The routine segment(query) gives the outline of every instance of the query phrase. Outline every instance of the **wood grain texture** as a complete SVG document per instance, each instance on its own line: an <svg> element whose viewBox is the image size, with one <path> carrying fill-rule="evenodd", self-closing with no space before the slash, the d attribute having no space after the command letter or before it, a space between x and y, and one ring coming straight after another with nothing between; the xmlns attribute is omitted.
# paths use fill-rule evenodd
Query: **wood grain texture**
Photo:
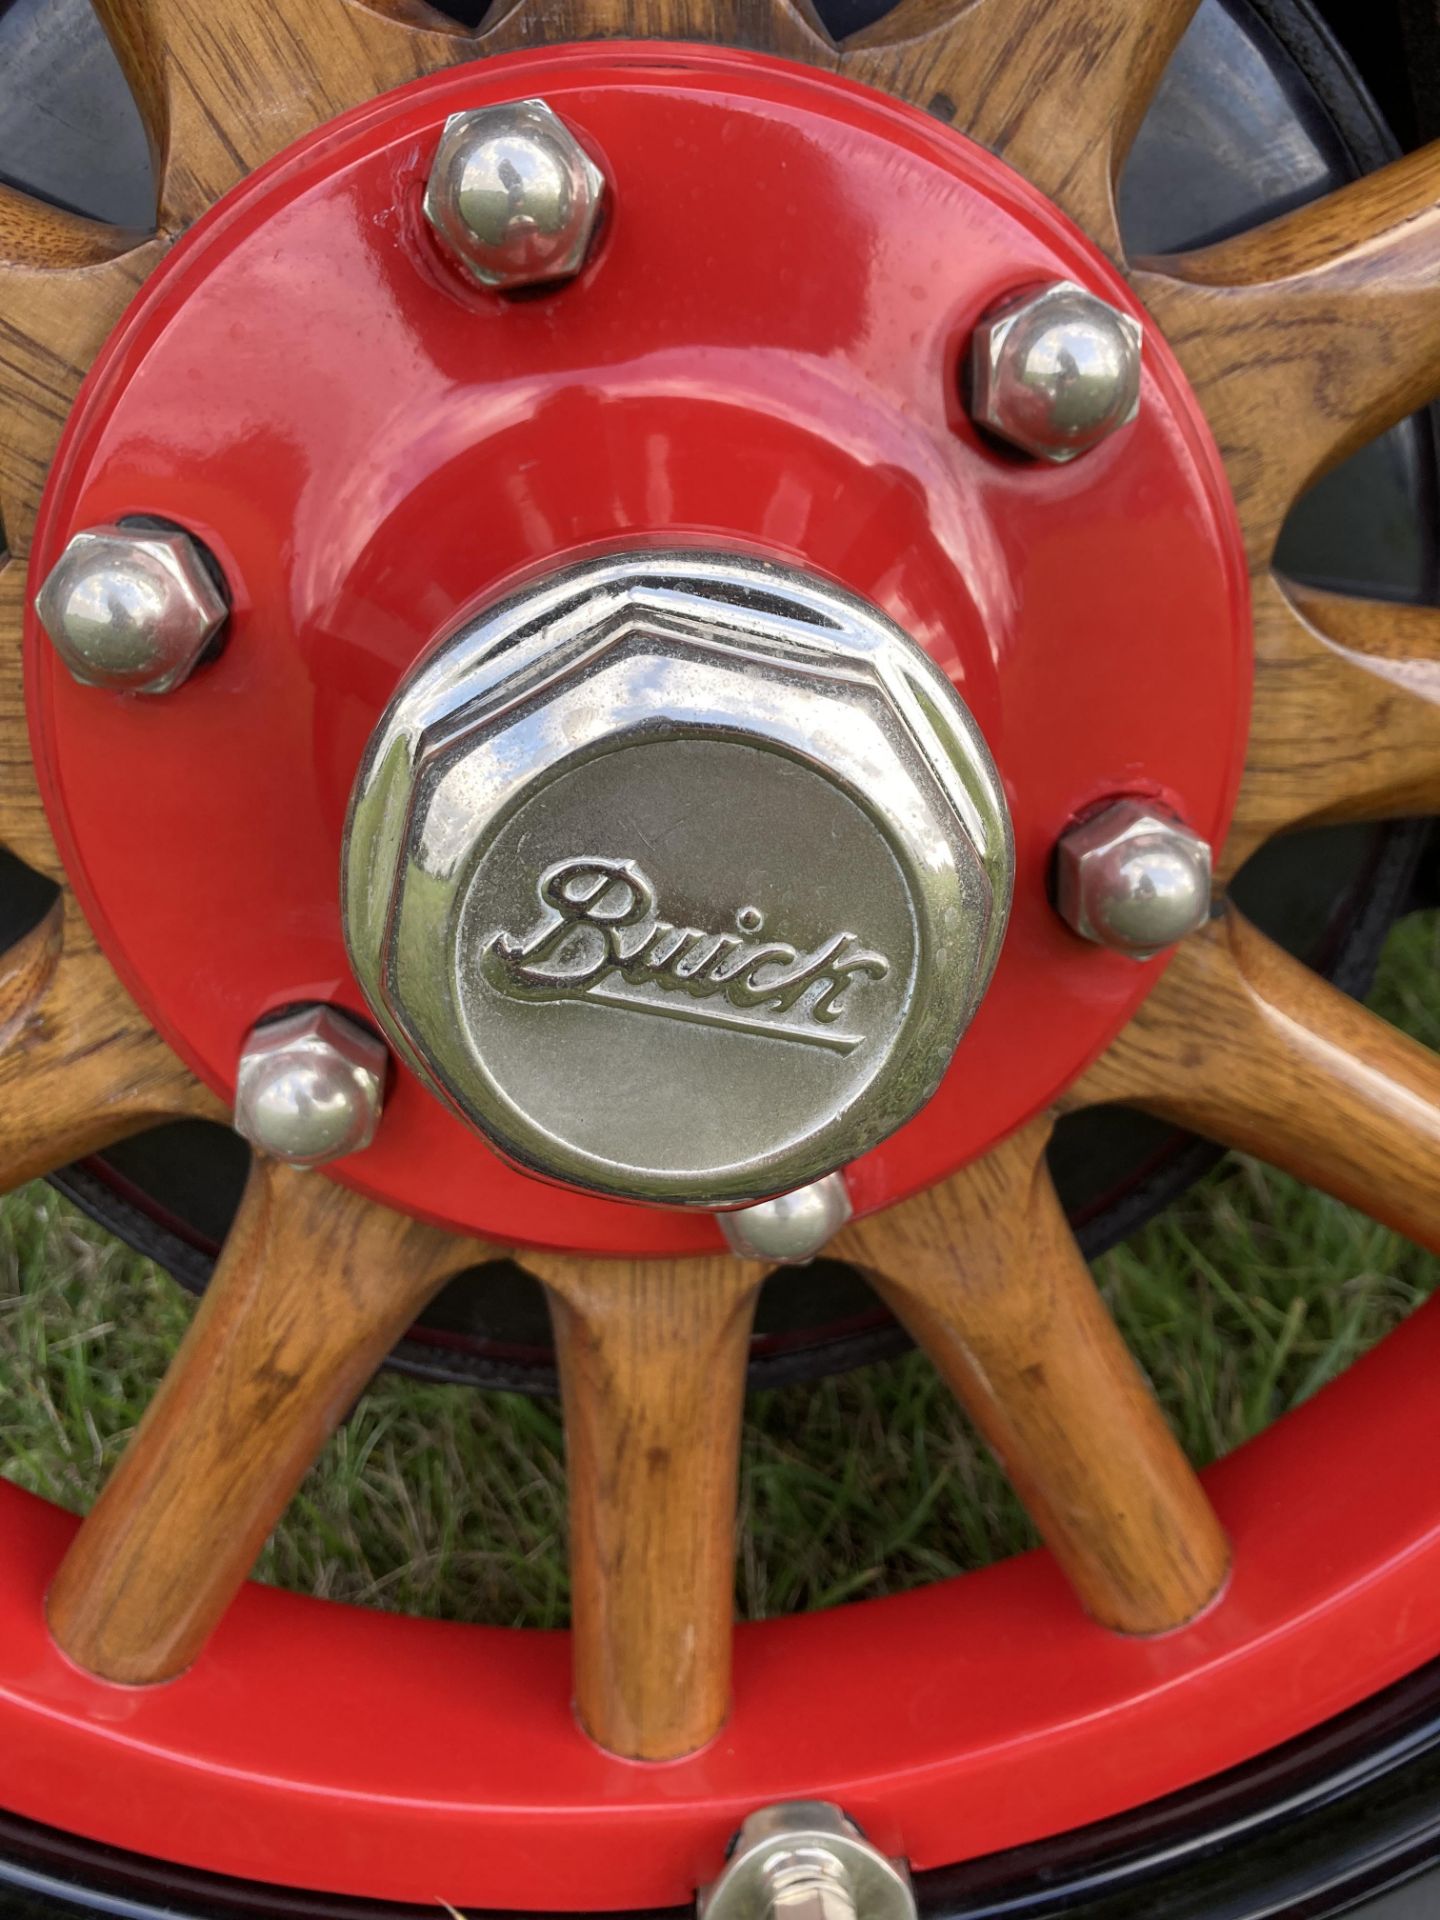
<svg viewBox="0 0 1440 1920"><path fill-rule="evenodd" d="M363 0L150 0L93 0L141 110L155 159L159 185L157 223L171 233L195 220L227 189L300 136L352 106L475 53L474 40L448 18L417 3L363 4Z"/></svg>
<svg viewBox="0 0 1440 1920"><path fill-rule="evenodd" d="M60 883L65 874L42 803L34 771L25 703L23 661L23 628L26 599L26 568L21 561L0 559L0 843L35 870Z"/></svg>
<svg viewBox="0 0 1440 1920"><path fill-rule="evenodd" d="M71 896L65 894L41 926L10 950L3 961L5 1019L0 1044L0 1191L5 1191L171 1118L228 1119L224 1107L168 1049L130 999L95 943Z"/></svg>
<svg viewBox="0 0 1440 1920"><path fill-rule="evenodd" d="M485 53L548 45L567 40L580 41L614 37L698 40L772 53L819 65L834 64L835 47L807 0L496 0L481 24L480 45Z"/></svg>
<svg viewBox="0 0 1440 1920"><path fill-rule="evenodd" d="M722 1726L729 1704L738 1451L750 1328L764 1268L723 1256L685 1261L574 1261L526 1252L524 1262L547 1286L556 1336L566 1424L576 1710L584 1728L605 1749L637 1760L677 1758L704 1745Z"/></svg>
<svg viewBox="0 0 1440 1920"><path fill-rule="evenodd" d="M134 1438L71 1546L48 1597L49 1625L59 1645L80 1665L113 1681L143 1685L173 1677L192 1663L228 1605L306 1470L390 1348L445 1279L483 1254L475 1246L381 1208L318 1176L257 1159L222 1256L195 1318Z"/></svg>
<svg viewBox="0 0 1440 1920"><path fill-rule="evenodd" d="M1258 846L1273 835L1303 826L1440 813L1440 609L1353 598L1260 578L1254 589L1255 670L1254 701L1244 777L1218 874L1226 880Z"/></svg>
<svg viewBox="0 0 1440 1920"><path fill-rule="evenodd" d="M1051 1184L1043 1156L1051 1122L1045 1117L939 1187L845 1230L832 1251L870 1271L878 1291L939 1369L992 1448L1090 1614L1104 1625L1130 1633L1162 1632L1195 1617L1220 1590L1228 1569L1228 1549L1219 1523L1094 1286Z"/></svg>
<svg viewBox="0 0 1440 1920"><path fill-rule="evenodd" d="M14 556L26 554L46 472L78 389L98 349L146 275L164 252L166 243L79 219L0 185L0 521L4 545Z"/></svg>
<svg viewBox="0 0 1440 1920"><path fill-rule="evenodd" d="M1137 263L1133 280L1197 392L1228 469L1253 565L1268 564L1283 519L1297 496L1329 467L1440 394L1440 142L1275 221L1201 251Z"/></svg>
<svg viewBox="0 0 1440 1920"><path fill-rule="evenodd" d="M1320 1188L1433 1250L1440 1250L1440 1057L1354 1002L1283 952L1232 909L1182 943L1159 985L1115 1044L1066 1096L1067 1107L1121 1100L1254 1155Z"/></svg>
<svg viewBox="0 0 1440 1920"><path fill-rule="evenodd" d="M842 45L842 72L917 103L990 149L1036 184L1115 258L1122 257L1113 194L1119 171L1166 63L1195 11L1195 0L967 0L901 0L891 13Z"/></svg>
<svg viewBox="0 0 1440 1920"><path fill-rule="evenodd" d="M7 1052L12 1041L23 1045L26 1030L34 1020L39 1002L51 987L60 962L63 940L64 908L59 902L39 925L0 955L0 1056Z"/></svg>

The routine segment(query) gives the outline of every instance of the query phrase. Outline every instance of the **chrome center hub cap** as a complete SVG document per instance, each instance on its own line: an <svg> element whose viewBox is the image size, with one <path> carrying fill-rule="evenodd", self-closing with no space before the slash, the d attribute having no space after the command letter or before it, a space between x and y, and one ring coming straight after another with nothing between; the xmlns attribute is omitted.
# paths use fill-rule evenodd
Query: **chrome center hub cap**
<svg viewBox="0 0 1440 1920"><path fill-rule="evenodd" d="M485 611L440 643L401 689L373 736L352 797L345 855L345 922L352 961L377 1019L433 1088L514 1161L556 1179L618 1196L701 1206L743 1203L810 1180L858 1155L904 1122L934 1091L990 977L1008 911L1013 853L1003 794L986 746L947 679L891 621L851 595L792 570L725 555L643 553L582 564Z"/></svg>

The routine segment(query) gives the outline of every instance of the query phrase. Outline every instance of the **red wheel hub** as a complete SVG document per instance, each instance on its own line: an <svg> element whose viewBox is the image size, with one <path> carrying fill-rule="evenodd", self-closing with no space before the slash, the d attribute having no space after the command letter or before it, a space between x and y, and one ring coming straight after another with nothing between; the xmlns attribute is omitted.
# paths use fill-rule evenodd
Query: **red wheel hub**
<svg viewBox="0 0 1440 1920"><path fill-rule="evenodd" d="M613 545L724 545L799 563L864 595L918 639L955 680L1000 766L1016 828L1017 872L1012 926L989 994L930 1107L850 1170L855 1204L873 1209L950 1172L1048 1102L1124 1024L1158 972L1074 938L1047 900L1050 854L1069 820L1116 791L1161 797L1210 841L1222 839L1239 772L1248 680L1245 575L1215 448L1162 341L1148 330L1140 418L1085 458L1060 467L1014 457L978 436L961 404L961 363L977 318L1000 298L1037 281L1072 279L1138 316L1122 281L1079 233L994 158L909 109L823 75L733 53L603 47L485 63L386 97L302 143L235 192L174 250L95 368L56 465L34 559L38 581L76 530L137 514L179 521L218 555L235 599L226 651L172 695L154 701L77 686L32 624L27 667L42 784L77 891L117 969L167 1040L227 1098L244 1034L268 1010L315 999L365 1009L346 961L337 897L345 803L367 738L397 684L436 636L516 578ZM542 91L593 150L613 184L608 225L575 283L510 301L469 284L444 261L419 213L428 162L448 113ZM490 1237L642 1253L715 1244L713 1222L544 1188L502 1162L401 1068L376 1143L337 1174L379 1201Z"/></svg>

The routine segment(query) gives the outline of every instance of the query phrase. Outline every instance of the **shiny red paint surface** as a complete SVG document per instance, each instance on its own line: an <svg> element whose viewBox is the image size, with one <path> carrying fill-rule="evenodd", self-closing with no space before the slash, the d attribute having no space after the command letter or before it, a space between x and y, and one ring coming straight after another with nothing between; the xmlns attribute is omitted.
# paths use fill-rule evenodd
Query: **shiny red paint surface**
<svg viewBox="0 0 1440 1920"><path fill-rule="evenodd" d="M649 1767L607 1757L578 1734L570 1715L567 1637L411 1621L248 1587L190 1674L157 1690L111 1688L70 1667L44 1632L40 1598L74 1521L0 1482L0 1805L126 1847L252 1878L415 1901L552 1910L673 1904L714 1873L739 1816L761 1802L814 1795L842 1803L880 1843L923 1868L1009 1846L1111 1814L1221 1770L1318 1723L1440 1653L1440 1302L1432 1303L1313 1400L1206 1475L1235 1547L1235 1575L1224 1597L1192 1628L1149 1641L1112 1635L1085 1620L1048 1555L1035 1554L912 1594L739 1629L734 1715L712 1746L685 1762Z"/></svg>
<svg viewBox="0 0 1440 1920"><path fill-rule="evenodd" d="M957 367L977 315L1015 286L1063 274L1135 310L1123 283L1073 227L999 162L925 116L823 75L729 52L608 45L486 62L421 83L327 127L241 187L173 250L100 360L58 459L35 549L37 583L74 529L135 512L175 518L211 544L233 587L235 610L226 653L169 699L145 700L76 687L32 623L26 668L43 788L77 892L120 974L175 1049L225 1096L244 1033L269 1008L316 997L360 1008L337 912L339 845L349 789L367 736L400 679L434 638L503 582L609 544L734 544L813 567L882 606L947 668L981 725L1005 779L1016 824L1018 871L1014 917L992 990L934 1102L852 1170L853 1197L867 1210L948 1173L1050 1099L1123 1023L1158 973L1074 940L1046 904L1046 868L1056 837L1076 811L1119 789L1161 793L1215 839L1232 804L1248 704L1248 609L1231 510L1213 446L1163 342L1148 335L1141 419L1091 456L1060 468L1014 460L977 439L957 398ZM542 91L603 161L613 188L603 242L573 286L510 303L461 285L439 261L418 213L421 185L442 121L456 109ZM401 1070L376 1144L336 1176L390 1204L494 1237L637 1252L713 1245L713 1223L544 1188L504 1164Z"/></svg>

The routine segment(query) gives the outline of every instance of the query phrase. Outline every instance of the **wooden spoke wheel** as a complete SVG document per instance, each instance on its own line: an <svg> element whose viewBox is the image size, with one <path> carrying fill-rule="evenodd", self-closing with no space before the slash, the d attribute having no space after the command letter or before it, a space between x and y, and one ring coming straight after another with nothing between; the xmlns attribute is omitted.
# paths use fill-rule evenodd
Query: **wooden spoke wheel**
<svg viewBox="0 0 1440 1920"><path fill-rule="evenodd" d="M1055 830L1115 784L1123 725L1055 749L1070 787L1044 816L996 739L1018 824L1017 915L994 991L1091 1007L1021 1054L1017 1086L958 1148L922 1115L851 1179L858 1215L837 1241L932 1358L1014 1480L1048 1551L915 1596L742 1629L731 1662L735 1477L750 1322L766 1268L723 1252L712 1221L593 1202L497 1170L493 1211L460 1148L433 1149L430 1096L409 1078L391 1097L410 1144L314 1174L259 1157L206 1299L117 1472L79 1526L0 1483L0 1802L25 1816L223 1872L376 1897L527 1907L674 1904L715 1868L740 1815L772 1799L832 1798L921 1868L1096 1818L1219 1770L1321 1720L1440 1652L1440 1505L1433 1479L1440 1318L1424 1312L1311 1405L1197 1480L1092 1284L1048 1179L1044 1150L1057 1113L1121 1101L1250 1152L1440 1249L1440 1062L1286 956L1225 903L1172 953L1144 963L1086 946L1058 923L1046 893ZM397 215L360 232L362 254L428 245L411 215L439 124L469 101L635 88L734 96L737 123L800 84L857 150L877 126L1025 234L1010 281L1069 260L1146 326L1146 474L1195 570L1169 599L1174 651L1147 695L1155 709L1211 672L1210 706L1131 713L1145 794L1185 800L1224 881L1268 838L1307 825L1440 813L1440 613L1298 588L1271 566L1280 526L1298 495L1356 448L1440 394L1440 150L1430 148L1260 229L1175 258L1122 257L1115 179L1191 8L1187 0L913 0L838 46L799 0L502 1L473 35L411 0L97 0L158 161L155 232L122 234L0 188L0 839L60 896L3 961L0 1168L7 1189L173 1117L227 1118L241 1024L317 989L360 1011L332 925L269 978L258 947L233 982L184 921L217 922L186 881L147 949L116 901L131 888L152 916L171 849L162 809L212 768L244 823L174 832L175 862L202 892L218 844L237 918L305 922L308 875L330 861L313 917L333 917L343 799L373 720L436 623L525 561L605 537L501 461L478 412L468 417L532 542L436 578L425 634L402 627L344 664L347 615L405 562L306 547L316 495L386 484L380 304L357 303L350 357L377 410L345 390L368 447L272 434L260 332L285 326L283 298L233 334L232 445L205 407L204 369L267 209L350 191L384 141ZM364 1615L245 1585L253 1559L327 1435L435 1290L486 1251L515 1244L548 1291L565 1393L574 1629L569 1641ZM166 703L71 684L28 609L71 533L129 512L198 524L236 591L222 660ZM564 403L545 366L513 363L490 316L427 255L414 279L442 315L425 379L451 399L504 376L516 419ZM916 626L930 577L868 554L863 523L824 537L777 497L768 539L814 563ZM965 422L955 360L999 273L935 333L936 426L1009 502L1024 471ZM1054 606L1075 592L1062 530L1150 512L1119 460L1095 503L1081 499L1083 463L1049 469ZM350 708L330 713L284 650L300 574L333 598L330 661ZM606 145L620 180L596 302L655 206L683 251L694 210L626 184L623 122ZM762 537L715 506L668 507L655 469L648 532ZM255 754L282 703L322 802ZM884 541L914 542L948 482L929 475L919 520L868 494ZM624 384L626 346L595 323L586 380ZM290 280L321 304L332 262L302 252ZM494 339L476 366L449 349L478 313ZM993 1021L973 1038L998 1086L1011 1059ZM938 1101L976 1102L966 1040ZM926 644L971 693L970 668L936 624ZM793 346L796 415L811 404L809 344ZM1026 558L995 541L992 598ZM427 477L409 526L449 511ZM850 470L816 465L805 485L840 487ZM106 818L132 847L118 878ZM154 419L193 407L167 444ZM577 405L571 438L607 427ZM1233 613L1239 652L1212 637Z"/></svg>

